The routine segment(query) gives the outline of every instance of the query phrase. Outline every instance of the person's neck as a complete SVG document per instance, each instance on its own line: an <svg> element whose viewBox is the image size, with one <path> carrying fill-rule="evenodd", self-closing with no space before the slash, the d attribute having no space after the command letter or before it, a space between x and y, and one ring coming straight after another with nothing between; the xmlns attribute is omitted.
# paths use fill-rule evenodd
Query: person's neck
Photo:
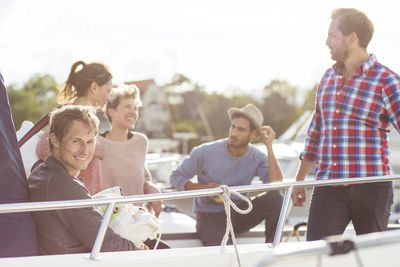
<svg viewBox="0 0 400 267"><path fill-rule="evenodd" d="M93 104L92 101L86 96L81 96L83 97L79 97L72 103L75 105L86 105L95 106L94 102Z"/></svg>
<svg viewBox="0 0 400 267"><path fill-rule="evenodd" d="M239 157L243 155L247 152L248 146L248 145L243 147L237 148L238 147L233 147L228 144L227 146L228 150L228 151L231 155L231 156L235 157Z"/></svg>
<svg viewBox="0 0 400 267"><path fill-rule="evenodd" d="M112 125L111 129L109 131L106 135L106 138L110 139L114 141L127 141L128 139L128 135L129 129Z"/></svg>
<svg viewBox="0 0 400 267"><path fill-rule="evenodd" d="M69 168L62 162L60 154L57 150L53 148L53 152L50 152L50 155L60 163L67 171L70 175L74 177L78 177L78 176L80 172L79 170L71 169Z"/></svg>
<svg viewBox="0 0 400 267"><path fill-rule="evenodd" d="M343 76L344 76L346 81L352 76L357 67L358 67L364 63L370 56L366 50L366 49L361 48L353 51L345 60L342 67L341 72Z"/></svg>

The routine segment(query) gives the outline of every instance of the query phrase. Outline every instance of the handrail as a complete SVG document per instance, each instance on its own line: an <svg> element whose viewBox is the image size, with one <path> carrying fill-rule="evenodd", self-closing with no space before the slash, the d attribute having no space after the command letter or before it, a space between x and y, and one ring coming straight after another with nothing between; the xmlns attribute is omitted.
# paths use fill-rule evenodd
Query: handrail
<svg viewBox="0 0 400 267"><path fill-rule="evenodd" d="M107 211L117 204L132 203L140 203L152 201L178 199L219 195L223 193L222 188L212 188L197 190L151 194L130 196L126 196L115 198L74 200L60 201L38 202L4 204L0 204L0 214L22 212L66 209L90 207L103 205L107 205ZM394 175L367 177L325 180L316 180L296 182L284 182L230 187L230 189L240 193L256 192L282 189L286 191L283 205L281 211L274 239L273 246L279 245L282 236L284 221L285 223L290 201L290 195L293 188L300 187L308 187L351 184L367 183L400 180L400 174ZM91 255L91 259L96 259L101 246L105 234L105 230L108 225L109 219L104 216Z"/></svg>
<svg viewBox="0 0 400 267"><path fill-rule="evenodd" d="M12 213L32 211L55 210L63 209L80 208L105 205L109 204L113 202L116 204L133 203L142 203L151 201L179 199L210 196L222 194L223 190L219 188L172 192L142 195L126 196L115 198L92 199L59 201L35 202L0 204L0 214L5 213ZM323 186L334 185L353 184L388 181L396 180L400 180L400 174L396 175L380 176L373 177L340 179L303 181L299 182L280 182L265 184L261 184L229 187L230 189L240 193L256 192L274 190L287 189L292 186L293 188L298 187Z"/></svg>

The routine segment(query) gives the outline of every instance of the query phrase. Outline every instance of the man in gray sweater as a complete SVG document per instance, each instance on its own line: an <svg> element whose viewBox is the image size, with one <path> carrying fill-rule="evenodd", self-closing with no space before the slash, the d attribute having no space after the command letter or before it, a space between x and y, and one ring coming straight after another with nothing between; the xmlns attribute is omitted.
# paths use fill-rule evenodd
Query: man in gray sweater
<svg viewBox="0 0 400 267"><path fill-rule="evenodd" d="M50 150L50 155L46 158L45 162L32 172L28 179L31 201L51 201L85 199L92 199L84 184L77 177L80 170L86 169L93 156L95 148L95 138L98 128L98 120L92 108L74 105L69 105L53 111L50 118L50 134L49 138ZM37 225L39 254L45 255L54 254L87 253L92 249L103 217L92 207L88 208L70 209L32 212ZM135 250L134 244L123 238L108 228L102 246L102 251L120 251Z"/></svg>
<svg viewBox="0 0 400 267"><path fill-rule="evenodd" d="M191 153L171 175L170 180L171 184L179 190L191 190L213 188L223 185L234 186L249 185L257 175L263 183L278 182L282 181L283 175L279 163L274 154L272 143L275 137L275 131L269 126L263 126L263 116L261 112L256 106L250 104L240 109L234 108L228 109L228 114L231 121L229 132L229 138L203 144L193 149ZM282 202L282 197L278 191L271 191L252 199L253 208L251 212L247 214L232 213L231 220L235 233L245 233L265 219L265 242L273 242L276 228L280 213ZM194 210L197 214L196 230L204 246L213 246L221 244L226 229L226 216L223 203L214 197L197 197L194 202ZM269 154L267 155L252 145L250 141L259 135ZM246 209L249 204L235 197L231 199L242 209ZM195 176L197 176L197 183L190 180Z"/></svg>

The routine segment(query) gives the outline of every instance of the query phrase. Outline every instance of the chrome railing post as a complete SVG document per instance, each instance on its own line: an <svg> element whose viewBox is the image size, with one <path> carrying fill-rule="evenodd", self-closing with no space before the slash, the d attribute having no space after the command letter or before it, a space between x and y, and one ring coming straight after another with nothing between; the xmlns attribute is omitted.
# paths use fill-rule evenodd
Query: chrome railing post
<svg viewBox="0 0 400 267"><path fill-rule="evenodd" d="M111 216L112 216L115 204L116 203L112 202L107 205L107 208L103 216L102 222L99 229L95 242L90 255L90 259L95 260L97 260L105 235Z"/></svg>
<svg viewBox="0 0 400 267"><path fill-rule="evenodd" d="M282 237L283 230L285 221L286 221L287 213L289 208L293 186L294 185L290 185L286 190L282 206L278 223L276 229L273 243L272 244L273 247L278 246L280 242Z"/></svg>

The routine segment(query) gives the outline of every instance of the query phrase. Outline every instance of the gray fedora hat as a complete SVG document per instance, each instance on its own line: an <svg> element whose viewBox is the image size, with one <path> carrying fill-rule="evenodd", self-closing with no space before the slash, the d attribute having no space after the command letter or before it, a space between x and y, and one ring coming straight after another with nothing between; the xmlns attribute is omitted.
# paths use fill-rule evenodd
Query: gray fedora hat
<svg viewBox="0 0 400 267"><path fill-rule="evenodd" d="M252 104L248 104L240 109L233 107L229 108L227 112L229 116L230 120L232 120L232 116L235 114L240 114L250 120L255 127L258 134L259 135L261 135L261 128L264 119L262 113L257 107Z"/></svg>

